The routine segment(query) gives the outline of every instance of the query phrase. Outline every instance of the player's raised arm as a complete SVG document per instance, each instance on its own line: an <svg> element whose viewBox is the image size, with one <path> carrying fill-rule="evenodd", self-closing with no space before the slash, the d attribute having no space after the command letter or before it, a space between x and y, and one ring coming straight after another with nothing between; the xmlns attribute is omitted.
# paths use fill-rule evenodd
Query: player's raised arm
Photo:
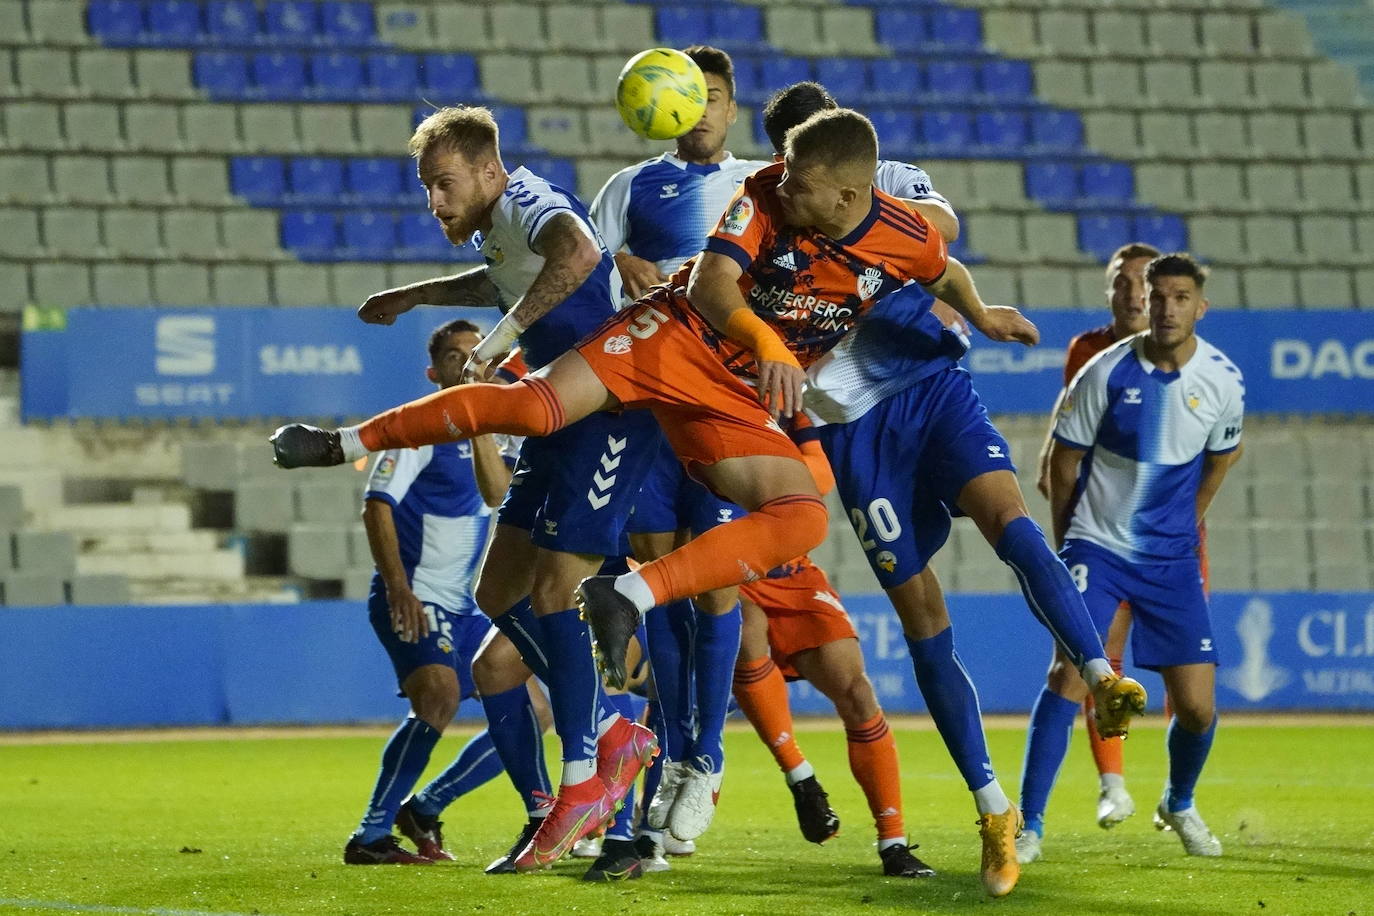
<svg viewBox="0 0 1374 916"><path fill-rule="evenodd" d="M948 202L931 197L919 199L901 198L906 206L916 212L937 229L946 242L953 242L959 237L961 226L959 219L953 208Z"/></svg>
<svg viewBox="0 0 1374 916"><path fill-rule="evenodd" d="M358 310L359 318L367 323L393 325L397 317L419 305L491 307L500 302L500 294L488 276L485 266L479 266L459 274L431 279L375 293L366 300Z"/></svg>
<svg viewBox="0 0 1374 916"><path fill-rule="evenodd" d="M947 303L968 320L970 324L990 339L998 341L1015 341L1034 346L1039 340L1039 333L1034 324L1015 308L1008 306L990 306L983 303L975 288L971 275L965 266L955 258L949 257L943 274L934 283L922 284L933 295Z"/></svg>

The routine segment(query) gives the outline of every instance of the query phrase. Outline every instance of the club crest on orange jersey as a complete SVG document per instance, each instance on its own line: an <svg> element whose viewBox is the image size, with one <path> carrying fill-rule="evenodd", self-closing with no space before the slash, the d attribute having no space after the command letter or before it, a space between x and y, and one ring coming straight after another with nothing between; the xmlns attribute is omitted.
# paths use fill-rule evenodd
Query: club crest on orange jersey
<svg viewBox="0 0 1374 916"><path fill-rule="evenodd" d="M622 355L629 352L632 346L632 339L627 335L617 335L607 339L604 343L603 348L606 353L614 355Z"/></svg>
<svg viewBox="0 0 1374 916"><path fill-rule="evenodd" d="M881 289L884 278L882 271L875 267L868 267L857 277L857 286L860 298L864 300L870 299Z"/></svg>

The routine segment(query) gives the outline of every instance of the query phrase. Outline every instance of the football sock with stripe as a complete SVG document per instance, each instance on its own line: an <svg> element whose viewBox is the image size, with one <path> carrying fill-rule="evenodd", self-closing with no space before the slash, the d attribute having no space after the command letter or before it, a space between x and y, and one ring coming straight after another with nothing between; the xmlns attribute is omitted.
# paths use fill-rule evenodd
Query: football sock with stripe
<svg viewBox="0 0 1374 916"><path fill-rule="evenodd" d="M1215 714L1207 730L1200 734L1194 733L1181 726L1176 716L1170 722L1167 732L1167 745L1169 756L1169 786L1167 792L1167 805L1171 814L1193 807L1195 787L1213 743L1218 719Z"/></svg>
<svg viewBox="0 0 1374 916"><path fill-rule="evenodd" d="M539 617L545 647L551 661L548 684L555 728L562 742L563 785L582 782L594 775L597 746L598 699L601 692L601 683L593 660L589 630L575 607Z"/></svg>
<svg viewBox="0 0 1374 916"><path fill-rule="evenodd" d="M541 797L552 793L544 755L541 729L526 683L505 691L480 698L488 723L487 732L502 765L530 815L546 807Z"/></svg>
<svg viewBox="0 0 1374 916"><path fill-rule="evenodd" d="M488 730L483 730L471 738L464 746L453 763L416 795L413 802L420 813L429 816L437 816L456 799L477 788L499 775L504 768Z"/></svg>
<svg viewBox="0 0 1374 916"><path fill-rule="evenodd" d="M762 741L769 748L782 771L791 774L806 761L795 740L795 731L784 677L770 656L766 655L756 660L738 663L734 669L733 690L736 701Z"/></svg>
<svg viewBox="0 0 1374 916"><path fill-rule="evenodd" d="M440 737L440 732L417 717L409 717L401 724L388 741L383 750L379 773L367 810L355 836L364 844L373 842L390 834L401 803L408 796L427 765L431 754Z"/></svg>
<svg viewBox="0 0 1374 916"><path fill-rule="evenodd" d="M527 436L545 436L565 425L566 419L562 405L552 385L544 379L527 378L510 385L478 383L447 388L382 413L349 430L349 436L354 429L363 448L372 451L450 442L488 433L504 433Z"/></svg>
<svg viewBox="0 0 1374 916"><path fill-rule="evenodd" d="M690 750L695 730L695 716L691 666L693 631L695 623L694 612L690 602L683 600L650 609L643 619L648 643L647 648L653 674L656 696L657 731L664 755L670 760L682 761Z"/></svg>
<svg viewBox="0 0 1374 916"><path fill-rule="evenodd" d="M1025 828L1043 836L1043 820L1049 797L1059 770L1067 753L1078 712L1078 704L1059 696L1046 686L1042 690L1033 708L1029 726L1022 775L1020 803L1025 821Z"/></svg>
<svg viewBox="0 0 1374 916"><path fill-rule="evenodd" d="M604 835L606 839L633 840L635 836L636 813L635 808L635 788L633 783L624 798L624 802ZM608 698L610 703L622 717L629 721L635 721L634 698L628 694L609 694Z"/></svg>
<svg viewBox="0 0 1374 916"><path fill-rule="evenodd" d="M723 731L731 694L732 671L738 655L741 635L742 611L738 600L726 613L717 615L706 613L694 604L696 636L692 649L695 693L698 722L696 739L691 757L697 768L709 772L719 772L724 762Z"/></svg>
<svg viewBox="0 0 1374 916"><path fill-rule="evenodd" d="M879 842L906 837L902 811L899 765L895 741L884 715L880 713L853 728L845 726L850 770L864 793L876 826Z"/></svg>

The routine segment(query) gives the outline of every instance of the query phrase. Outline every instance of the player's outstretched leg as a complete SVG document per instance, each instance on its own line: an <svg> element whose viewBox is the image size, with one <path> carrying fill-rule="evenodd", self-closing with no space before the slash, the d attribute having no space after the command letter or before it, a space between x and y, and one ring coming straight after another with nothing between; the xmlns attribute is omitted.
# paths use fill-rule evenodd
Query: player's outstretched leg
<svg viewBox="0 0 1374 916"><path fill-rule="evenodd" d="M436 861L452 861L455 857L443 848L441 813L457 799L495 778L504 770L489 731L484 729L469 739L452 763L423 789L403 802L396 819L396 828L415 844L419 854Z"/></svg>

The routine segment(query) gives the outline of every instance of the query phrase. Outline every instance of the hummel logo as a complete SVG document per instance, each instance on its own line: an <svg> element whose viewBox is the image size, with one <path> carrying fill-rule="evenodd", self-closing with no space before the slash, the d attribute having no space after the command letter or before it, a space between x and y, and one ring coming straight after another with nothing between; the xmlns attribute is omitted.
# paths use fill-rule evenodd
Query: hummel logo
<svg viewBox="0 0 1374 916"><path fill-rule="evenodd" d="M988 458L996 459L997 458L1006 458L1002 446L993 444L987 446Z"/></svg>
<svg viewBox="0 0 1374 916"><path fill-rule="evenodd" d="M727 523L733 520L733 513L730 509L721 507L718 511L718 517L717 521L722 524Z"/></svg>
<svg viewBox="0 0 1374 916"><path fill-rule="evenodd" d="M599 510L609 504L617 477L615 473L621 462L620 453L626 448L627 438L616 439L612 436L607 436L607 450L600 458L601 469L595 472L593 478L593 487L587 491L586 498L592 507Z"/></svg>
<svg viewBox="0 0 1374 916"><path fill-rule="evenodd" d="M1201 641L1201 651L1205 652L1209 652L1213 651L1213 640L1210 638L1203 638Z"/></svg>
<svg viewBox="0 0 1374 916"><path fill-rule="evenodd" d="M671 183L663 185L660 195L660 199L667 199L679 196L678 187L678 183Z"/></svg>
<svg viewBox="0 0 1374 916"><path fill-rule="evenodd" d="M794 252L790 250L772 260L774 264L786 270L793 271L797 270Z"/></svg>
<svg viewBox="0 0 1374 916"><path fill-rule="evenodd" d="M544 521L546 535L551 536L556 536L558 532L557 527L558 524L556 520L546 519Z"/></svg>
<svg viewBox="0 0 1374 916"><path fill-rule="evenodd" d="M1138 405L1142 403L1141 388L1126 388L1123 403L1131 405Z"/></svg>

